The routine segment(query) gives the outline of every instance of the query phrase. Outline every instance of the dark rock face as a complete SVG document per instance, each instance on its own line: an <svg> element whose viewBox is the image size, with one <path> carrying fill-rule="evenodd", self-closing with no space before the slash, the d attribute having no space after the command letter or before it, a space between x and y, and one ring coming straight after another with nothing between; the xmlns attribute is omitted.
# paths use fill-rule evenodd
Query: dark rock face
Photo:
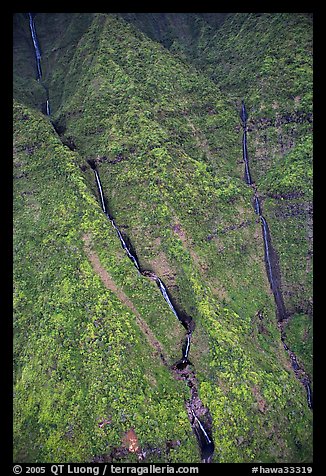
<svg viewBox="0 0 326 476"><path fill-rule="evenodd" d="M247 149L247 135L246 124L248 117L244 101L242 100L240 115L243 125L243 138L242 143L243 159L245 166L245 180L248 185L253 187L255 194L254 192L253 206L256 214L258 214L261 221L262 233L264 244L265 258L266 270L271 289L274 295L276 305L276 309L278 321L281 321L286 318L287 314L283 298L281 287L281 275L277 255L272 245L271 236L268 224L262 213L260 202L257 193L256 187L253 185L250 172L248 152Z"/></svg>
<svg viewBox="0 0 326 476"><path fill-rule="evenodd" d="M254 205L255 213L259 215L261 221L264 244L266 270L269 282L275 299L277 320L281 331L281 339L285 349L288 353L290 358L292 368L298 380L306 387L308 407L312 409L312 398L309 380L304 371L300 366L294 353L289 348L285 342L284 324L289 315L284 302L281 281L281 275L277 253L273 247L269 227L265 218L262 214L260 203L257 195L257 191L255 188ZM246 169L245 177L247 185L251 185L251 177L250 175L246 141L246 122L248 117L243 100L240 114L243 124L243 156ZM258 318L261 319L260 313Z"/></svg>
<svg viewBox="0 0 326 476"><path fill-rule="evenodd" d="M248 128L248 132L252 132L254 130L263 130L272 127L278 127L282 125L287 124L293 123L302 124L306 122L312 125L313 119L313 113L307 113L295 111L293 113L276 116L275 118L265 118L251 119Z"/></svg>
<svg viewBox="0 0 326 476"><path fill-rule="evenodd" d="M240 115L243 125L245 126L246 123L248 118L248 113L247 113L244 101L242 99L242 103Z"/></svg>

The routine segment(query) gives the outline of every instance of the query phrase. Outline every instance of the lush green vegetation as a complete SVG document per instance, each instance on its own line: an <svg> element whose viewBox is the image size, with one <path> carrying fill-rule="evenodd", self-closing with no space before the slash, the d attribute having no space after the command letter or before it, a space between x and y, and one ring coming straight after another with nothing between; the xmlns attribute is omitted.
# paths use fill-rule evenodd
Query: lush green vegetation
<svg viewBox="0 0 326 476"><path fill-rule="evenodd" d="M312 375L313 367L312 369L313 347L313 330L311 317L309 315L301 314L296 314L298 315L293 315L285 327L285 331L289 345L304 365L304 367L308 373L308 374Z"/></svg>
<svg viewBox="0 0 326 476"><path fill-rule="evenodd" d="M15 460L20 461L87 461L120 445L127 430L134 428L142 447L155 446L162 451L151 456L156 461L199 462L199 453L182 401L190 396L185 384L174 379L145 338L132 310L105 286L91 264L82 237L90 236L91 248L118 287L132 303L162 346L170 365L180 357L184 331L166 305L155 283L139 275L121 248L118 238L100 208L92 170L80 171L89 157L96 160L110 211L122 231L128 235L143 268L152 269L163 279L178 307L194 317L196 324L190 356L197 374L200 397L212 414L216 462L273 461L294 462L311 461L311 412L307 407L304 388L294 377L276 325L274 303L266 275L260 223L252 207L252 190L244 183L238 108L243 91L235 84L236 72L230 72L230 86L210 73L210 68L224 64L221 58L211 58L201 72L174 51L169 51L115 14L37 14L36 25L41 46L44 80L49 89L54 122L63 142L74 141L75 153L63 145L49 120L38 111L41 101L34 92L40 85L32 77L33 51L22 13L15 18L15 106L14 110L15 224ZM257 100L254 82L248 94L252 130L248 134L253 173L279 256L287 304L297 314L311 298L311 269L302 258L308 254L310 236L305 214L284 216L284 201L301 200L306 211L311 198L310 123L269 125L267 131L258 127L264 114L253 112L271 106L267 85ZM256 53L249 23L266 21L266 49L277 48L282 55L281 43L272 41L285 17L274 13L273 22L247 14L248 27L238 39L230 34L245 16L227 17L211 42L212 51L219 37L223 46L229 33L230 47L243 48L248 68L256 69ZM311 334L304 331L307 321L293 318L287 328L289 340L310 372ZM202 50L213 54L205 41L205 18L193 19ZM166 455L167 440L180 440L181 444ZM271 157L263 170L259 149L262 142L264 155ZM276 130L288 139L281 148ZM300 27L294 22L289 30L299 35ZM104 417L111 421L101 429L98 425ZM307 335L306 347L300 345L302 334ZM304 35L301 48L305 51L308 32ZM173 50L173 42L166 37L164 41ZM137 461L131 452L125 461ZM281 90L294 89L290 83ZM301 77L296 69L295 80Z"/></svg>
<svg viewBox="0 0 326 476"><path fill-rule="evenodd" d="M106 268L113 274L118 267L121 274L131 265L122 255L114 233L101 213L94 198L88 193L76 166L74 154L63 147L49 123L40 113L18 105L14 108L16 129L15 144L15 170L19 176L15 182L15 293L14 297L15 319L14 323L15 337L15 459L29 461L83 461L93 455L104 453L112 447L121 445L123 432L134 427L141 445L164 446L168 439L180 438L183 442L178 459L187 458L187 448L196 454L196 447L180 395L188 396L185 387L173 379L170 373L155 355L135 323L135 316L103 284L92 268L83 250L82 236L89 234L95 242L99 240L111 249L111 266L106 262ZM161 306L159 297L152 289L143 291ZM98 425L105 417L111 422L101 430ZM173 327L173 315L166 318ZM147 281L141 281L140 286L146 287Z"/></svg>
<svg viewBox="0 0 326 476"><path fill-rule="evenodd" d="M312 295L312 123L312 15L308 13L240 13L211 15L205 14L150 14L124 14L126 18L151 36L164 44L185 61L190 62L217 84L233 104L233 108L239 108L240 99L244 97L249 115L248 128L248 144L251 173L259 195L263 200L263 210L270 226L274 245L279 256L284 286L286 290L285 301L292 313L294 300L296 310L307 309L308 301ZM213 127L214 140L217 140L216 127ZM239 177L243 171L243 165L237 171ZM212 170L216 163L214 159L209 166ZM169 36L162 38L163 30ZM265 204L264 199L267 194L269 198ZM212 120L215 115L206 116ZM211 144L210 133L207 141ZM237 169L234 162L233 173ZM301 226L296 226L298 219Z"/></svg>

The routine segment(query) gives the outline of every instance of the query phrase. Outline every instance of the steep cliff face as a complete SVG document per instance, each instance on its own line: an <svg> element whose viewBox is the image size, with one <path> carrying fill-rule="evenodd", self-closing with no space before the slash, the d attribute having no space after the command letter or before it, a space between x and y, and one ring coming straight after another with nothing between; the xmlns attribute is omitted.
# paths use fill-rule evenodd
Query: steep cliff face
<svg viewBox="0 0 326 476"><path fill-rule="evenodd" d="M240 98L245 98L249 114L248 127L248 152L255 191L260 200L271 230L274 246L279 260L285 304L289 315L288 336L307 368L312 374L312 234L312 123L313 119L312 100L312 13L282 13L218 14L124 14L125 18L159 41L166 44L174 53L193 64L208 77L215 82L237 108ZM187 34L176 26L179 20L187 25ZM160 28L167 33L165 39L159 34Z"/></svg>
<svg viewBox="0 0 326 476"><path fill-rule="evenodd" d="M101 207L94 176L86 161L96 163L110 212L135 249L142 269L148 269L162 277L177 308L193 318L195 324L190 359L196 372L199 397L210 413L215 449L213 461L230 462L257 461L311 461L311 412L307 406L304 389L293 374L276 325L274 301L265 272L263 240L260 225L252 206L252 191L243 180L239 110L243 92L209 77L209 69L195 67L173 51L169 30L181 32L179 42L206 38L200 25L208 23L204 17L176 17L164 13L157 26L152 18L144 18L163 46L115 14L37 14L34 19L42 51L43 82L51 104L51 117L44 116L44 88L35 78L33 47L25 14L15 14L14 42L15 92L14 120L15 212L15 456L17 461L86 461L104 455L110 460L195 462L201 459L183 400L189 399L190 389L168 369L179 358L184 332L154 284L139 275L122 249ZM300 326L292 324L295 345L307 325L303 313L308 313L310 264L291 266L299 258L300 264L311 236L306 220L311 193L309 162L310 155L310 120L282 122L283 101L274 110L265 94L260 102L254 99L255 87L248 88L250 153L253 175L279 256L286 301L289 310L300 315ZM234 17L227 15L208 25L215 31L212 41L225 42ZM265 160L259 154L266 117L271 138L263 143ZM136 434L138 451L129 450L125 443L128 434ZM255 58L254 44L243 40L245 52ZM301 219L306 231L287 234ZM279 128L285 147L273 139L273 132ZM262 105L277 114L254 113ZM301 210L300 200L305 212L286 215L284 210ZM309 362L301 345L302 360ZM298 245L296 252L292 245L295 235ZM294 287L300 282L303 293ZM229 42L237 43L229 32ZM281 226L275 223L282 214Z"/></svg>
<svg viewBox="0 0 326 476"><path fill-rule="evenodd" d="M313 113L312 108L312 14L284 13L280 14L239 14L228 17L213 37L204 34L206 41L202 41L197 63L223 90L234 96L246 98L249 113L248 130L249 155L251 159L251 169L258 196L262 198L262 205L270 227L281 270L284 299L289 315L288 336L308 370L312 371L312 132Z"/></svg>

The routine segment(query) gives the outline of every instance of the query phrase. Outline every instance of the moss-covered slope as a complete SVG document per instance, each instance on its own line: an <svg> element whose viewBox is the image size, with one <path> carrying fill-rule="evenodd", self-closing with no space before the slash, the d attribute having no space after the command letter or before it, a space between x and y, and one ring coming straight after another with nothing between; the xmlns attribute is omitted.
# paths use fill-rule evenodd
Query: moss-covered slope
<svg viewBox="0 0 326 476"><path fill-rule="evenodd" d="M312 68L312 14L308 13L169 14L137 14L122 14L127 19L150 36L161 42L182 59L190 62L217 84L236 106L244 98L249 113L248 140L250 167L258 196L261 200L263 211L271 230L273 245L279 258L284 299L290 321L299 321L288 325L287 335L297 350L306 342L306 352L300 352L300 359L312 377L312 243ZM291 332L298 326L303 327L306 338L297 340L299 334ZM178 29L180 23L185 26Z"/></svg>
<svg viewBox="0 0 326 476"><path fill-rule="evenodd" d="M149 453L154 461L199 462L199 454L182 401L188 396L185 384L174 379L139 326L140 317L160 345L170 365L179 357L184 333L154 284L140 276L124 253L112 228L99 207L93 173L86 165L86 159L95 159L111 214L133 244L142 267L155 271L165 282L177 306L192 316L196 324L190 357L196 371L200 396L212 415L216 462L266 461L311 461L311 412L307 407L304 389L293 375L276 326L274 303L266 275L260 225L251 205L252 191L244 184L239 119L234 105L211 80L115 15L37 14L36 25L42 50L44 81L48 87L56 132L48 119L38 112L39 102L30 94L37 82L31 78L22 58L27 54L33 62L32 43L25 38L23 16L17 18L15 53L17 98L24 103L15 105L15 276L17 284L15 334L15 444L17 461L89 460L120 445L127 430L134 428L142 447L157 447L162 451ZM94 253L119 290L118 294L108 289L95 268L90 253ZM169 439L182 443L168 454L165 449ZM135 461L135 455L130 451L123 461ZM98 424L100 418L111 420L101 429ZM30 345L22 346L27 335ZM42 392L37 384L43 379ZM63 143L75 148L73 153Z"/></svg>

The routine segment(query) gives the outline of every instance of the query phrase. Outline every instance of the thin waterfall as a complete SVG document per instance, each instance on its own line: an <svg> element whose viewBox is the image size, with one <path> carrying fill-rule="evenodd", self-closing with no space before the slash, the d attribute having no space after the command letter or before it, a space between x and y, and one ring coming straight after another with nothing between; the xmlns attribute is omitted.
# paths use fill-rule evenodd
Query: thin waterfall
<svg viewBox="0 0 326 476"><path fill-rule="evenodd" d="M94 164L90 160L89 162L94 172L95 177L100 197L100 199L102 210L110 221L112 225L116 231L120 241L123 248L126 252L128 256L132 261L137 269L140 271L140 267L137 259L131 252L127 244L113 218L111 218L109 214L107 212L104 195L99 175Z"/></svg>
<svg viewBox="0 0 326 476"><path fill-rule="evenodd" d="M255 196L254 199L254 207L255 213L260 216L261 216L261 210L259 200L257 196Z"/></svg>
<svg viewBox="0 0 326 476"><path fill-rule="evenodd" d="M122 245L130 259L131 259L141 275L145 276L155 281L169 307L177 318L187 330L186 343L182 351L182 359L177 362L173 367L175 371L179 371L181 375L192 389L192 396L189 405L193 405L193 396L196 395L198 401L202 404L198 397L197 391L194 391L194 376L190 376L190 373L183 373L190 363L188 359L190 349L192 332L194 325L191 318L184 315L180 316L172 303L165 286L161 279L157 275L151 271L145 270L141 271L136 257L131 252L113 218L111 218L107 210L104 194L99 175L96 169L95 160L88 160L88 162L94 172L95 177L100 199L102 210L110 220L112 225L115 229ZM210 462L214 452L214 444L212 440L205 429L203 424L194 413L193 409L190 409L194 418L194 424L192 424L201 452L203 462Z"/></svg>
<svg viewBox="0 0 326 476"><path fill-rule="evenodd" d="M260 204L255 192L254 199L254 211L260 218L262 227L265 256L265 261L268 279L274 296L278 317L281 322L287 316L282 294L278 282L277 276L279 273L277 269L276 270L277 264L273 262L271 252L272 250L269 230L267 222L262 213ZM253 184L250 172L247 145L247 125L248 113L247 113L244 101L242 101L240 116L242 121L243 131L243 137L242 141L243 145L243 158L245 165L245 180L248 185L253 187Z"/></svg>
<svg viewBox="0 0 326 476"><path fill-rule="evenodd" d="M42 110L47 116L51 115L50 103L49 99L48 90L44 84L42 80L41 56L41 51L39 43L35 26L34 14L28 12L29 18L29 23L31 35L33 43L36 61L37 79L43 87L46 93L45 108L42 104Z"/></svg>
<svg viewBox="0 0 326 476"><path fill-rule="evenodd" d="M207 443L212 443L211 439L209 437L202 424L198 418L192 410L192 412L193 416L195 420L198 424L202 432Z"/></svg>
<svg viewBox="0 0 326 476"><path fill-rule="evenodd" d="M202 423L192 410L191 411L194 421L193 425L197 439L200 443L202 454L202 461L204 462L208 462L211 455L214 451L214 444L207 433Z"/></svg>
<svg viewBox="0 0 326 476"><path fill-rule="evenodd" d="M157 283L164 298L168 304L170 308L177 318L179 320L181 320L178 315L167 293L167 291L165 287L160 278L157 278Z"/></svg>
<svg viewBox="0 0 326 476"><path fill-rule="evenodd" d="M276 289L274 284L273 273L270 255L269 242L268 238L269 236L269 232L267 223L265 218L261 215L260 216L261 222L262 224L263 236L265 252L265 260L267 265L268 273L268 278L273 292Z"/></svg>
<svg viewBox="0 0 326 476"><path fill-rule="evenodd" d="M41 54L39 45L35 28L34 19L32 13L28 13L29 17L29 22L31 34L33 42L36 60L37 68L37 78L38 80L42 78L42 73L40 60L41 58Z"/></svg>
<svg viewBox="0 0 326 476"><path fill-rule="evenodd" d="M243 138L243 156L245 164L245 172L246 182L248 185L252 185L252 181L249 168L248 160L247 143L247 139L246 130L244 127Z"/></svg>
<svg viewBox="0 0 326 476"><path fill-rule="evenodd" d="M286 310L277 275L281 273L277 270L277 264L272 262L271 252L272 248L270 243L271 241L268 225L266 220L262 213L259 200L255 192L254 199L254 211L260 218L262 227L265 256L265 260L268 279L274 296L278 318L278 322L281 332L281 338L284 348L289 355L291 361L291 365L296 376L304 385L306 390L308 407L312 409L312 395L309 380L303 369L301 369L297 361L295 354L290 350L285 342L285 338L283 328L283 322L287 316ZM247 113L244 101L242 100L240 115L242 121L243 131L242 147L243 151L243 158L245 165L245 178L248 185L253 186L253 185L250 173L247 148L247 125L248 113ZM305 374L303 381L300 375Z"/></svg>
<svg viewBox="0 0 326 476"><path fill-rule="evenodd" d="M107 213L105 204L103 191L100 180L98 173L96 169L93 169L94 171L95 176L97 184L98 189L99 191L101 203L102 209L105 214Z"/></svg>
<svg viewBox="0 0 326 476"><path fill-rule="evenodd" d="M137 258L130 252L129 248L126 243L119 229L115 223L113 219L110 219L112 224L115 229L117 233L123 248L126 252L128 256L132 261L137 269L140 270L140 267Z"/></svg>
<svg viewBox="0 0 326 476"><path fill-rule="evenodd" d="M185 350L183 354L183 359L186 359L187 361L188 357L190 348L191 338L191 333L188 333L187 336L186 340L187 340L186 346Z"/></svg>

